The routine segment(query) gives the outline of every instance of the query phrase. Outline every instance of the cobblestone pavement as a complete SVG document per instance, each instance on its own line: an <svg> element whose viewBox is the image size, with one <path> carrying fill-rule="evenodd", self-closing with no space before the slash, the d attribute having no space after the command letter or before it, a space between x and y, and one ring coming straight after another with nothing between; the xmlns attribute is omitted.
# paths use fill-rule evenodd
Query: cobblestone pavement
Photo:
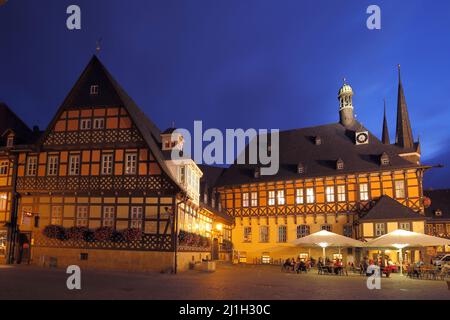
<svg viewBox="0 0 450 320"><path fill-rule="evenodd" d="M86 270L82 272L82 290L69 291L66 287L67 276L64 269L45 269L28 266L13 267L9 266L0 266L0 299L194 299L286 299L290 300L321 299L348 299L352 300L367 299L450 299L450 292L445 281L419 280L408 279L395 274L389 279L382 278L382 290L368 290L366 286L366 278L358 275L338 276L318 275L314 272L303 274L281 273L279 267L267 266L236 266L221 264L215 273L205 273L198 271L190 271L176 275L152 273L132 273Z"/></svg>

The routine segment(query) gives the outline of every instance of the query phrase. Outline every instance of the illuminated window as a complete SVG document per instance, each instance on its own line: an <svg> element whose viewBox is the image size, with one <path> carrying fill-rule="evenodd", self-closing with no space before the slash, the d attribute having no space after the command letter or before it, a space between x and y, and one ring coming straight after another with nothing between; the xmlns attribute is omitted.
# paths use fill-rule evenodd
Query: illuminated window
<svg viewBox="0 0 450 320"><path fill-rule="evenodd" d="M109 227L114 228L115 218L115 208L110 206L106 207L103 207L103 211L102 226L105 227Z"/></svg>
<svg viewBox="0 0 450 320"><path fill-rule="evenodd" d="M297 228L297 238L301 238L309 235L310 233L310 226L306 225L298 225Z"/></svg>
<svg viewBox="0 0 450 320"><path fill-rule="evenodd" d="M0 230L0 257L4 257L6 256L6 252L7 236L7 231L5 230Z"/></svg>
<svg viewBox="0 0 450 320"><path fill-rule="evenodd" d="M411 231L411 224L408 222L400 222L399 225L399 229L409 231Z"/></svg>
<svg viewBox="0 0 450 320"><path fill-rule="evenodd" d="M33 157L28 157L26 175L29 176L35 176L37 173L37 159L39 159L35 156L31 156Z"/></svg>
<svg viewBox="0 0 450 320"><path fill-rule="evenodd" d="M258 193L256 192L252 192L251 195L251 206L253 207L257 207L258 205Z"/></svg>
<svg viewBox="0 0 450 320"><path fill-rule="evenodd" d="M303 204L304 202L304 200L303 189L296 189L296 204Z"/></svg>
<svg viewBox="0 0 450 320"><path fill-rule="evenodd" d="M90 130L91 128L91 119L81 119L80 125L80 129L83 130Z"/></svg>
<svg viewBox="0 0 450 320"><path fill-rule="evenodd" d="M360 196L360 200L363 201L368 201L369 199L368 184L366 183L364 183L359 185Z"/></svg>
<svg viewBox="0 0 450 320"><path fill-rule="evenodd" d="M7 210L7 194L5 193L0 193L0 211L4 211Z"/></svg>
<svg viewBox="0 0 450 320"><path fill-rule="evenodd" d="M4 175L3 176L8 174L8 169L9 165L8 162L4 161L5 162L0 162L0 176Z"/></svg>
<svg viewBox="0 0 450 320"><path fill-rule="evenodd" d="M126 154L125 165L125 173L128 174L136 174L137 170L137 154L133 153L129 153L131 154Z"/></svg>
<svg viewBox="0 0 450 320"><path fill-rule="evenodd" d="M52 155L48 157L47 171L47 175L51 176L55 176L58 175L58 164L59 160L58 156L54 155Z"/></svg>
<svg viewBox="0 0 450 320"><path fill-rule="evenodd" d="M282 243L287 242L287 227L283 225L278 227L278 242Z"/></svg>
<svg viewBox="0 0 450 320"><path fill-rule="evenodd" d="M69 160L69 175L73 176L75 175L79 175L80 173L80 156L78 155L70 155Z"/></svg>
<svg viewBox="0 0 450 320"><path fill-rule="evenodd" d="M321 230L325 230L331 232L332 230L332 226L328 224L324 225L321 226Z"/></svg>
<svg viewBox="0 0 450 320"><path fill-rule="evenodd" d="M61 206L52 206L50 223L53 225L62 225L63 211L63 207Z"/></svg>
<svg viewBox="0 0 450 320"><path fill-rule="evenodd" d="M91 85L90 88L90 95L98 95L99 93L99 86L97 85Z"/></svg>
<svg viewBox="0 0 450 320"><path fill-rule="evenodd" d="M133 228L142 229L143 217L143 208L141 207L131 207L131 225L130 223L131 228Z"/></svg>
<svg viewBox="0 0 450 320"><path fill-rule="evenodd" d="M260 229L260 242L265 243L269 242L269 227L267 226L261 226Z"/></svg>
<svg viewBox="0 0 450 320"><path fill-rule="evenodd" d="M444 224L436 224L435 227L435 231L437 235L440 235L444 233Z"/></svg>
<svg viewBox="0 0 450 320"><path fill-rule="evenodd" d="M275 205L275 191L269 191L268 194L268 205L271 206Z"/></svg>
<svg viewBox="0 0 450 320"><path fill-rule="evenodd" d="M243 193L242 196L242 206L244 207L248 207L249 205L249 194L247 193Z"/></svg>
<svg viewBox="0 0 450 320"><path fill-rule="evenodd" d="M88 225L88 207L86 206L79 206L81 207L77 207L76 222L76 226L81 227L87 227Z"/></svg>
<svg viewBox="0 0 450 320"><path fill-rule="evenodd" d="M345 202L346 200L346 190L345 185L338 185L337 188L338 201L341 202Z"/></svg>
<svg viewBox="0 0 450 320"><path fill-rule="evenodd" d="M113 172L113 155L111 154L103 154L102 157L102 164L101 171L102 175L111 175Z"/></svg>
<svg viewBox="0 0 450 320"><path fill-rule="evenodd" d="M395 192L396 198L401 198L399 199L405 198L405 185L404 180L397 180L399 181L395 181Z"/></svg>
<svg viewBox="0 0 450 320"><path fill-rule="evenodd" d="M334 202L335 200L334 188L333 186L330 186L326 187L326 201L329 202Z"/></svg>
<svg viewBox="0 0 450 320"><path fill-rule="evenodd" d="M105 120L102 118L96 118L93 123L94 125L93 124L93 129L104 129L105 124Z"/></svg>
<svg viewBox="0 0 450 320"><path fill-rule="evenodd" d="M243 242L251 242L252 240L252 227L244 227L244 235Z"/></svg>
<svg viewBox="0 0 450 320"><path fill-rule="evenodd" d="M277 193L277 201L278 205L285 205L285 194L284 190L278 190Z"/></svg>
<svg viewBox="0 0 450 320"><path fill-rule="evenodd" d="M306 197L307 203L310 203L308 204L314 203L315 199L314 190L313 188L307 188L306 191Z"/></svg>
<svg viewBox="0 0 450 320"><path fill-rule="evenodd" d="M385 234L385 223L375 223L375 234L376 236L380 236Z"/></svg>

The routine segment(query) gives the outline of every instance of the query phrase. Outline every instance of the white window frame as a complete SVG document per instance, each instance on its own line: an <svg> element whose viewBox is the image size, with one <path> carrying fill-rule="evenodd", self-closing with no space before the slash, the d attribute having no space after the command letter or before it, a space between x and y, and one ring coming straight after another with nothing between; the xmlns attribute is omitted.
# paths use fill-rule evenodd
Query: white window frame
<svg viewBox="0 0 450 320"><path fill-rule="evenodd" d="M243 241L244 243L248 243L252 242L252 227L250 226L245 226L243 232Z"/></svg>
<svg viewBox="0 0 450 320"><path fill-rule="evenodd" d="M412 231L411 228L411 223L409 222L399 222L399 229L401 230Z"/></svg>
<svg viewBox="0 0 450 320"><path fill-rule="evenodd" d="M115 224L115 207L111 206L104 206L102 211L102 226L105 227L109 227L114 228Z"/></svg>
<svg viewBox="0 0 450 320"><path fill-rule="evenodd" d="M269 192L268 190L268 205L270 206L274 206L275 204L275 192L274 190L270 190Z"/></svg>
<svg viewBox="0 0 450 320"><path fill-rule="evenodd" d="M51 207L51 211L50 224L53 225L62 225L63 219L63 206L53 206Z"/></svg>
<svg viewBox="0 0 450 320"><path fill-rule="evenodd" d="M125 158L125 174L129 175L133 175L137 173L137 161L138 161L137 157L137 153L126 153Z"/></svg>
<svg viewBox="0 0 450 320"><path fill-rule="evenodd" d="M334 186L327 186L326 189L326 202L331 203L335 202L335 191Z"/></svg>
<svg viewBox="0 0 450 320"><path fill-rule="evenodd" d="M368 183L361 183L363 184L359 184L359 189L360 201L368 201L369 199L369 190Z"/></svg>
<svg viewBox="0 0 450 320"><path fill-rule="evenodd" d="M332 225L330 224L323 224L325 225L321 225L321 230L325 230L331 232L332 232Z"/></svg>
<svg viewBox="0 0 450 320"><path fill-rule="evenodd" d="M113 154L102 154L101 169L101 174L104 175L112 175L113 173Z"/></svg>
<svg viewBox="0 0 450 320"><path fill-rule="evenodd" d="M307 236L310 234L310 226L308 225L302 224L304 225L298 225L297 228L297 239Z"/></svg>
<svg viewBox="0 0 450 320"><path fill-rule="evenodd" d="M81 119L80 122L80 130L90 130L92 126L92 122L91 119Z"/></svg>
<svg viewBox="0 0 450 320"><path fill-rule="evenodd" d="M75 225L78 227L88 227L89 219L89 207L87 206L78 206L77 208L76 217L76 221Z"/></svg>
<svg viewBox="0 0 450 320"><path fill-rule="evenodd" d="M406 197L405 181L403 180L396 180L394 181L395 193L395 197L398 199L405 199Z"/></svg>
<svg viewBox="0 0 450 320"><path fill-rule="evenodd" d="M285 225L282 225L278 226L278 242L281 243L286 243L287 241L287 226Z"/></svg>
<svg viewBox="0 0 450 320"><path fill-rule="evenodd" d="M37 172L38 162L38 157L36 156L29 156L27 160L27 166L26 175L29 176L36 176Z"/></svg>
<svg viewBox="0 0 450 320"><path fill-rule="evenodd" d="M7 161L1 161L0 164L0 176L4 176L8 175L9 167L9 162Z"/></svg>
<svg viewBox="0 0 450 320"><path fill-rule="evenodd" d="M243 208L249 207L249 194L248 192L244 192L243 194L242 192L242 207L245 207Z"/></svg>
<svg viewBox="0 0 450 320"><path fill-rule="evenodd" d="M306 199L308 204L312 204L316 201L315 200L314 188L307 188L306 191Z"/></svg>
<svg viewBox="0 0 450 320"><path fill-rule="evenodd" d="M251 192L251 207L257 207L258 205L258 192Z"/></svg>
<svg viewBox="0 0 450 320"><path fill-rule="evenodd" d="M285 205L286 203L285 195L285 191L283 190L278 190L277 193L277 204L280 205Z"/></svg>
<svg viewBox="0 0 450 320"><path fill-rule="evenodd" d="M296 191L296 204L304 204L304 189L302 188L297 188Z"/></svg>
<svg viewBox="0 0 450 320"><path fill-rule="evenodd" d="M6 147L9 148L13 147L14 145L14 138L15 138L13 134L10 134L7 138L7 140Z"/></svg>
<svg viewBox="0 0 450 320"><path fill-rule="evenodd" d="M80 170L81 164L80 165L81 157L81 156L77 154L78 155L70 155L69 158L69 162L68 171L69 169L68 175L71 176L76 176L80 174Z"/></svg>
<svg viewBox="0 0 450 320"><path fill-rule="evenodd" d="M141 230L142 230L143 224L143 207L141 206L132 206L130 210L130 226L131 228L135 228Z"/></svg>
<svg viewBox="0 0 450 320"><path fill-rule="evenodd" d="M99 85L91 85L90 88L90 95L98 95L99 93Z"/></svg>
<svg viewBox="0 0 450 320"><path fill-rule="evenodd" d="M267 243L269 242L270 238L269 239L270 231L269 226L263 225L265 226L260 226L260 238L259 236L260 243ZM264 233L263 231L264 229Z"/></svg>
<svg viewBox="0 0 450 320"><path fill-rule="evenodd" d="M103 118L94 118L93 123L93 129L96 130L100 130L105 128L105 119Z"/></svg>
<svg viewBox="0 0 450 320"><path fill-rule="evenodd" d="M384 223L375 223L374 228L375 226L375 236L377 236L378 237L383 235L386 234L386 224Z"/></svg>
<svg viewBox="0 0 450 320"><path fill-rule="evenodd" d="M50 155L48 156L47 171L47 175L50 176L56 176L58 175L59 165L59 156L57 155Z"/></svg>
<svg viewBox="0 0 450 320"><path fill-rule="evenodd" d="M338 184L337 189L338 202L346 202L347 197L346 196L346 186L344 185L339 185Z"/></svg>
<svg viewBox="0 0 450 320"><path fill-rule="evenodd" d="M6 193L0 193L0 211L5 211L7 210L8 194Z"/></svg>

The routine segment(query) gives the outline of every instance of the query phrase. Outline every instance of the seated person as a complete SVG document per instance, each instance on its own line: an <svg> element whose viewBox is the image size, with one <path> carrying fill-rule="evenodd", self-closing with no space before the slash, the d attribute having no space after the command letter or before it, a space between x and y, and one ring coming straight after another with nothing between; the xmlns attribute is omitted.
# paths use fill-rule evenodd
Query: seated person
<svg viewBox="0 0 450 320"><path fill-rule="evenodd" d="M334 264L334 271L337 276L341 271L343 268L343 264L341 260L340 259L336 259L335 263Z"/></svg>
<svg viewBox="0 0 450 320"><path fill-rule="evenodd" d="M286 259L283 265L283 269L285 270L289 270L291 267L291 261L290 259Z"/></svg>
<svg viewBox="0 0 450 320"><path fill-rule="evenodd" d="M301 259L297 267L297 273L302 272L307 272L307 267L305 261L302 259Z"/></svg>

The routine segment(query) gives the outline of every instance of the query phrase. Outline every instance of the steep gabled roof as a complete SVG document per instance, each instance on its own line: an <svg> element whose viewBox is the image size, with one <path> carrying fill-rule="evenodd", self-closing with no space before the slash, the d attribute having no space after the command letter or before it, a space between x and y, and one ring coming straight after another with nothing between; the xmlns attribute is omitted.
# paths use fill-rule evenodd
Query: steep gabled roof
<svg viewBox="0 0 450 320"><path fill-rule="evenodd" d="M415 212L410 208L403 205L394 199L384 194L377 202L363 217L359 219L359 221L368 222L366 221L387 220L425 220L426 218L420 214Z"/></svg>
<svg viewBox="0 0 450 320"><path fill-rule="evenodd" d="M390 144L390 140L388 126L386 115L386 103L385 101L384 108L383 124L382 133L382 142L385 144Z"/></svg>
<svg viewBox="0 0 450 320"><path fill-rule="evenodd" d="M160 131L156 125L148 118L132 99L118 83L95 55L94 55L76 83L66 98L48 127L45 134L43 134L40 140L40 144L42 144L46 136L54 126L64 111L85 106L94 107L105 107L110 106L123 107L128 113L131 119L136 126L164 172L180 190L184 190L177 182L176 178L172 176L172 174L166 164L160 146ZM90 85L99 85L99 95L90 95Z"/></svg>
<svg viewBox="0 0 450 320"><path fill-rule="evenodd" d="M442 189L438 190L425 190L424 193L425 196L431 199L431 205L425 209L425 213L426 217L433 221L450 220L450 189ZM437 210L441 210L441 215L436 215Z"/></svg>
<svg viewBox="0 0 450 320"><path fill-rule="evenodd" d="M400 74L400 65L399 68L399 79L398 92L397 115L396 140L396 144L401 147L406 149L415 147L414 141L408 111L406 100Z"/></svg>
<svg viewBox="0 0 450 320"><path fill-rule="evenodd" d="M417 167L419 166L401 157L398 155L406 150L394 145L385 145L375 136L369 132L369 143L364 145L355 145L355 131L369 131L356 121L352 128L347 128L338 123L306 128L283 131L279 133L279 155L280 167L278 173L272 176L262 176L255 178L254 173L256 168L262 167L258 164L254 165L243 165L233 164L224 172L217 183L218 186L233 185L248 183L268 182L326 176L332 176L365 172L377 172L375 171ZM381 166L380 157L384 152L389 156L390 165ZM343 170L336 170L336 161L341 158L345 164ZM304 173L298 174L298 164L303 163ZM315 137L321 137L321 144L315 144Z"/></svg>
<svg viewBox="0 0 450 320"><path fill-rule="evenodd" d="M0 103L0 147L5 146L7 137L6 138L6 134L11 131L15 133L15 144L31 143L34 137L33 132L5 103Z"/></svg>

